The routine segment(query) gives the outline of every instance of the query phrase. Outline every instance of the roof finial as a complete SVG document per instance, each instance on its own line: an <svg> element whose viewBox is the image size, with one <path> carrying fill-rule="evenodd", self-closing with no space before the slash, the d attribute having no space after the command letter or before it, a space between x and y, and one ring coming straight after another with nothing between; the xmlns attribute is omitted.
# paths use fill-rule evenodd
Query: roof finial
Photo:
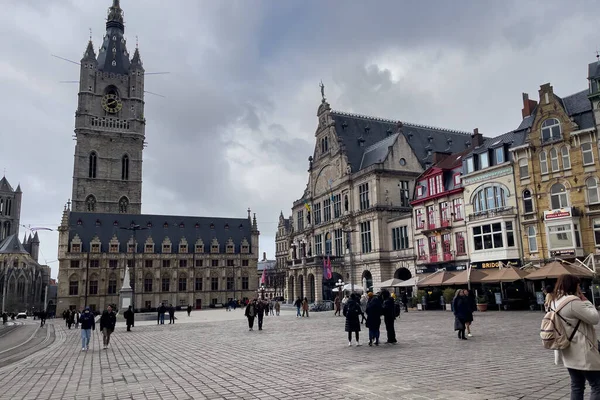
<svg viewBox="0 0 600 400"><path fill-rule="evenodd" d="M324 93L324 89L325 87L322 81L322 79L319 85L321 90L322 100L323 104L326 100L325 94Z"/></svg>
<svg viewBox="0 0 600 400"><path fill-rule="evenodd" d="M136 34L136 49L139 49L139 38Z"/></svg>
<svg viewBox="0 0 600 400"><path fill-rule="evenodd" d="M70 210L71 202L70 198L69 200L68 198L67 205L67 210Z"/></svg>
<svg viewBox="0 0 600 400"><path fill-rule="evenodd" d="M89 28L89 39L91 43L92 40L92 28Z"/></svg>
<svg viewBox="0 0 600 400"><path fill-rule="evenodd" d="M600 53L597 47L596 53L596 57L599 63L600 63Z"/></svg>

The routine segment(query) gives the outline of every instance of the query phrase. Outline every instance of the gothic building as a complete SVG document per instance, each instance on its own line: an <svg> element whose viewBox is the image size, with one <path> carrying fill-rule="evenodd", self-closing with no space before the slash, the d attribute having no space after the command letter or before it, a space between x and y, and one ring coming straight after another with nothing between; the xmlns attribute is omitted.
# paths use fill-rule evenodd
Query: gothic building
<svg viewBox="0 0 600 400"><path fill-rule="evenodd" d="M299 296L314 301L333 298L332 290L338 280L372 288L382 281L395 277L406 280L415 275L415 262L410 201L413 197L416 178L436 162L440 154L446 155L463 151L471 146L472 134L334 111L324 97L317 111L318 124L315 134L315 150L309 161L309 174L306 188L302 197L293 203L287 241L277 239L277 243L286 242L285 247L278 248L277 259L284 259L288 266L286 298L289 302ZM331 277L324 276L324 265L331 262ZM285 222L280 221L280 233ZM290 249L285 255L282 249Z"/></svg>
<svg viewBox="0 0 600 400"><path fill-rule="evenodd" d="M82 308L87 305L97 310L119 303L119 294L127 269L134 292L133 304L137 310L154 308L161 303L186 306L190 304L197 308L224 303L229 299L254 298L257 292L258 230L255 215L253 219L248 209L248 218L221 218L141 214L142 162L145 139L144 94L144 69L138 48L131 58L126 46L123 11L118 0L114 0L108 12L105 35L97 55L90 39L82 59L75 125L76 140L72 200L65 208L59 231L59 263L58 312L66 308Z"/></svg>
<svg viewBox="0 0 600 400"><path fill-rule="evenodd" d="M38 261L40 241L37 232L32 236L25 236L22 242L18 240L22 193L19 185L15 191L4 176L0 182L0 226L2 230L0 237L0 293L2 305L2 310L10 313L38 311L44 309L45 305L46 288L49 284L50 274L50 268L45 265L40 265Z"/></svg>

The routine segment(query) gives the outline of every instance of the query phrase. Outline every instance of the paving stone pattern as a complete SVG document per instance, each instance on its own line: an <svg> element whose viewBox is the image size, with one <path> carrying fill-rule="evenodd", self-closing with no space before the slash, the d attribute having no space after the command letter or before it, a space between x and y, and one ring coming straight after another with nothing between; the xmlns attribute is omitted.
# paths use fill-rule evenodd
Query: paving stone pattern
<svg viewBox="0 0 600 400"><path fill-rule="evenodd" d="M142 323L131 332L118 325L109 350L101 350L101 334L94 333L92 350L81 353L79 330L66 330L60 320L55 320L56 340L51 346L13 365L0 369L0 399L325 399L563 399L569 397L568 371L553 364L553 353L542 348L538 333L542 314L530 312L498 312L476 313L473 328L474 337L467 341L459 341L453 331L453 318L450 312L408 312L397 323L398 345L366 346L367 331L361 331L363 347L348 347L344 326L344 318L334 317L332 312L311 314L310 318L297 319L287 309L281 317L266 317L264 330L249 332L241 311L234 313L218 310L195 312L208 320L214 314L216 321L200 321L177 312L179 322L174 325Z"/></svg>

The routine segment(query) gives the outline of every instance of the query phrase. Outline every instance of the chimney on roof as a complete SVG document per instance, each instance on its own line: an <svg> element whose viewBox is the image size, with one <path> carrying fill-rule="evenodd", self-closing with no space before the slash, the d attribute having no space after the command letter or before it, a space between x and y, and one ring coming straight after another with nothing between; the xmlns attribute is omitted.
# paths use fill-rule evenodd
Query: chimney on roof
<svg viewBox="0 0 600 400"><path fill-rule="evenodd" d="M473 134L471 136L471 145L474 149L475 148L482 145L483 143L483 135L480 133L479 132L478 128L476 128L473 130Z"/></svg>
<svg viewBox="0 0 600 400"><path fill-rule="evenodd" d="M529 96L526 92L522 94L523 98L523 101L522 118L525 118L531 115L533 111L537 105L537 101L531 100L530 101Z"/></svg>

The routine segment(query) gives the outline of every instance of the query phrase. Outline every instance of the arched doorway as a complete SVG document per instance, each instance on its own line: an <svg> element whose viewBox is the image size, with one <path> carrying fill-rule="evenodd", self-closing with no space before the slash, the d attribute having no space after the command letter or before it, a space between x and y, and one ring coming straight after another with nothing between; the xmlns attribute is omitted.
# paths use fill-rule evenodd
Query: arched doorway
<svg viewBox="0 0 600 400"><path fill-rule="evenodd" d="M371 272L367 270L366 270L362 272L361 284L360 282L361 287L366 287L368 291L372 291L373 289L373 280Z"/></svg>
<svg viewBox="0 0 600 400"><path fill-rule="evenodd" d="M313 274L309 274L308 277L307 293L307 297L309 302L314 302L315 300L315 290L316 292L315 283L315 278Z"/></svg>
<svg viewBox="0 0 600 400"><path fill-rule="evenodd" d="M294 281L294 277L292 276L291 275L288 279L288 289L287 298L288 302L293 303L295 300Z"/></svg>
<svg viewBox="0 0 600 400"><path fill-rule="evenodd" d="M302 299L305 297L304 290L304 279L303 275L300 275L298 278L298 283L299 287L298 294L301 299Z"/></svg>
<svg viewBox="0 0 600 400"><path fill-rule="evenodd" d="M408 280L412 278L412 276L411 272L407 268L401 267L395 271L394 276L395 279L399 279L404 281Z"/></svg>
<svg viewBox="0 0 600 400"><path fill-rule="evenodd" d="M330 300L328 301L333 301L337 294L337 292L332 292L336 285L339 279L343 281L342 275L336 272L332 272L332 278L327 280L323 279L322 290L323 300L325 301Z"/></svg>

